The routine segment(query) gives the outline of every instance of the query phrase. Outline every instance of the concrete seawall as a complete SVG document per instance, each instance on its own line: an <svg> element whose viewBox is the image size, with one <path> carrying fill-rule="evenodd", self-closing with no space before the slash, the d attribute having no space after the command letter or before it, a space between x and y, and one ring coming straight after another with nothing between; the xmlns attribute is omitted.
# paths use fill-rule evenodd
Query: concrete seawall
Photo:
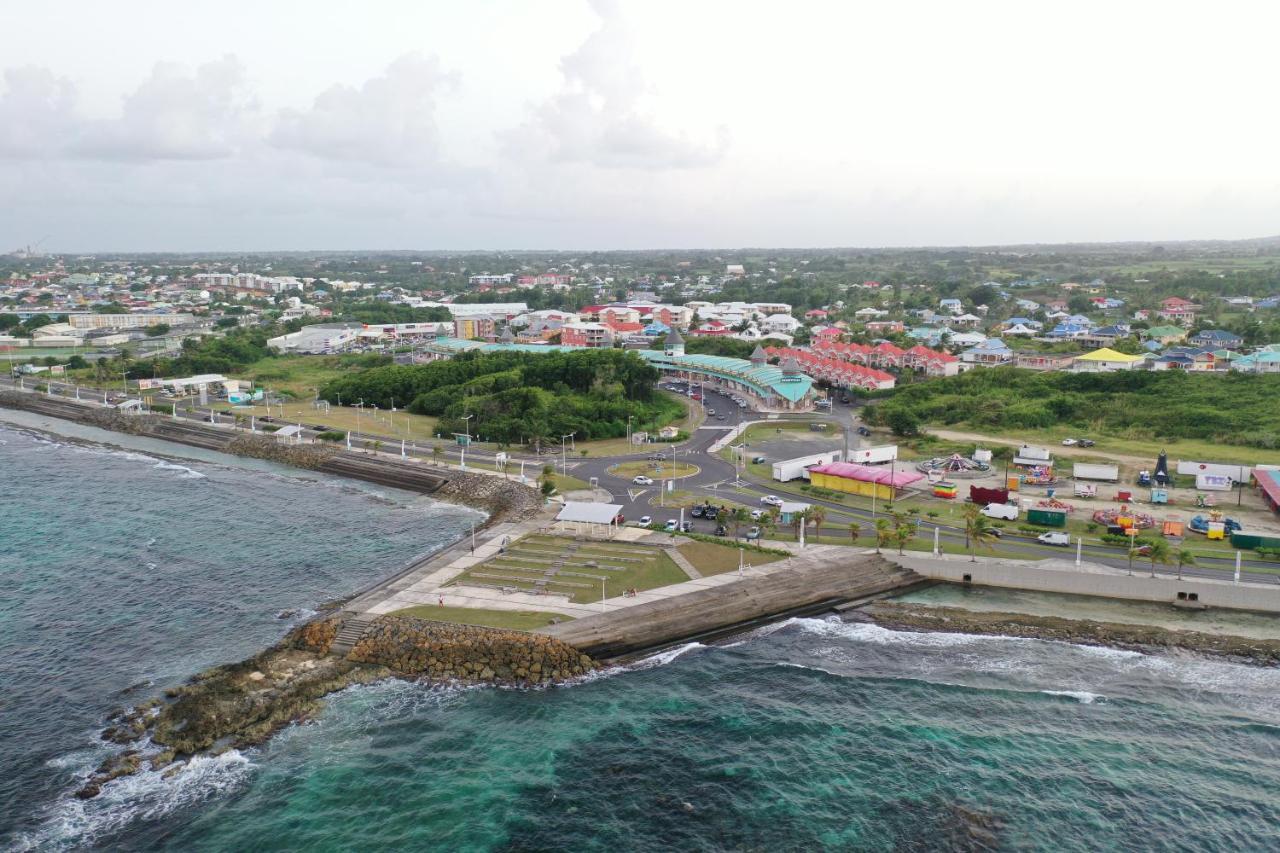
<svg viewBox="0 0 1280 853"><path fill-rule="evenodd" d="M490 521L524 518L537 511L544 503L540 495L532 488L498 477L447 470L421 462L404 462L382 456L352 452L322 444L294 446L276 442L270 435L154 415L129 415L99 405L29 392L0 391L0 407L18 409L113 431L153 438L213 451L265 459L315 471L429 495L448 501L478 508L490 513Z"/></svg>
<svg viewBox="0 0 1280 853"><path fill-rule="evenodd" d="M541 633L560 639L596 659L616 658L712 634L734 632L789 616L826 611L855 600L871 597L918 584L923 578L872 554L862 554L852 549L832 549L821 554L807 555L786 568L681 596L591 616L541 629Z"/></svg>
<svg viewBox="0 0 1280 853"><path fill-rule="evenodd" d="M1035 562L1016 560L980 559L973 563L966 557L910 555L886 555L887 559L926 578L962 583L1035 591L1094 596L1145 602L1170 603L1180 601L1221 608L1280 613L1280 584L1234 583L1228 580L1178 578L1162 575L1153 578L1136 565L1132 576L1124 570L1086 562L1077 568L1070 560L1047 560Z"/></svg>

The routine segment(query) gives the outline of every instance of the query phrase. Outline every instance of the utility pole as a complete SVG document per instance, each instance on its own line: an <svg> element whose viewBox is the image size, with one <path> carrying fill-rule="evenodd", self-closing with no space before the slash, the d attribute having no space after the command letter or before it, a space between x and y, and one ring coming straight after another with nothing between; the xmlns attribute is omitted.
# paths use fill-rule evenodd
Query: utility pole
<svg viewBox="0 0 1280 853"><path fill-rule="evenodd" d="M567 476L567 457L565 439L573 439L577 432L561 436L562 450L562 475Z"/></svg>

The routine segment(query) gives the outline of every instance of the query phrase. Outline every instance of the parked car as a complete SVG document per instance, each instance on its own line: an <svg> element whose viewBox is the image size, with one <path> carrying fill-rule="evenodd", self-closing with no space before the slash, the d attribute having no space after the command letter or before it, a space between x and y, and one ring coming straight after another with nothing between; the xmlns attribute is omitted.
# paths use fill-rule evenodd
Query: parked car
<svg viewBox="0 0 1280 853"><path fill-rule="evenodd" d="M654 481L650 477L643 475L638 475L632 479L632 483L638 485L652 485Z"/></svg>
<svg viewBox="0 0 1280 853"><path fill-rule="evenodd" d="M708 504L704 508L703 514L706 519L711 520L716 520L719 514L719 510L714 506Z"/></svg>
<svg viewBox="0 0 1280 853"><path fill-rule="evenodd" d="M765 456L759 455L752 458L751 461L754 464L764 464L767 460Z"/></svg>
<svg viewBox="0 0 1280 853"><path fill-rule="evenodd" d="M715 528L714 535L719 536L723 536L727 535L727 529L724 524L720 524Z"/></svg>
<svg viewBox="0 0 1280 853"><path fill-rule="evenodd" d="M1078 446L1087 448L1095 446L1095 441L1088 439L1080 439L1078 442Z"/></svg>
<svg viewBox="0 0 1280 853"><path fill-rule="evenodd" d="M757 540L761 538L761 528L757 526L753 526L747 531L745 539L750 540Z"/></svg>
<svg viewBox="0 0 1280 853"><path fill-rule="evenodd" d="M1058 531L1050 531L1041 534L1036 538L1040 543L1048 545L1061 546L1070 546L1070 538L1067 533Z"/></svg>
<svg viewBox="0 0 1280 853"><path fill-rule="evenodd" d="M782 499L775 495L768 495L760 497L760 503L764 505L771 506L781 507L783 503Z"/></svg>
<svg viewBox="0 0 1280 853"><path fill-rule="evenodd" d="M707 410L707 414L713 417L716 413L714 409L708 407Z"/></svg>
<svg viewBox="0 0 1280 853"><path fill-rule="evenodd" d="M681 530L686 533L693 532L693 525L691 521L685 521L681 526Z"/></svg>
<svg viewBox="0 0 1280 853"><path fill-rule="evenodd" d="M871 434L871 430L864 426L859 426L857 429L858 435L865 437L869 437Z"/></svg>
<svg viewBox="0 0 1280 853"><path fill-rule="evenodd" d="M750 516L752 521L760 521L765 515L765 511L756 509L751 511Z"/></svg>
<svg viewBox="0 0 1280 853"><path fill-rule="evenodd" d="M704 506L696 504L691 508L691 516L695 518L699 518L703 517L704 511Z"/></svg>
<svg viewBox="0 0 1280 853"><path fill-rule="evenodd" d="M673 532L677 531L679 523L676 519L670 519L666 521L664 527L665 531L669 532Z"/></svg>
<svg viewBox="0 0 1280 853"><path fill-rule="evenodd" d="M1066 438L1061 441L1062 446L1074 446L1078 443L1076 439L1072 438Z"/></svg>
<svg viewBox="0 0 1280 853"><path fill-rule="evenodd" d="M645 515L640 518L638 524L643 527L647 527L652 524L652 520L651 516Z"/></svg>

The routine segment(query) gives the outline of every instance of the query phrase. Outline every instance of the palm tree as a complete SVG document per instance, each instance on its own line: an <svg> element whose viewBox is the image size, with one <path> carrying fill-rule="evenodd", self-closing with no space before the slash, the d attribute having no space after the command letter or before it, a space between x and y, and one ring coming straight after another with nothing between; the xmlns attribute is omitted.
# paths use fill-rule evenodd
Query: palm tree
<svg viewBox="0 0 1280 853"><path fill-rule="evenodd" d="M1128 550L1128 574L1132 576L1133 572L1132 570L1134 558L1139 555L1139 548L1131 544Z"/></svg>
<svg viewBox="0 0 1280 853"><path fill-rule="evenodd" d="M1183 578L1182 570L1184 565L1195 565L1195 557L1193 552L1185 547L1179 550L1175 556L1178 570L1178 579L1180 582Z"/></svg>
<svg viewBox="0 0 1280 853"><path fill-rule="evenodd" d="M881 547L889 541L892 534L890 522L887 518L877 518L875 522L876 553L881 553Z"/></svg>
<svg viewBox="0 0 1280 853"><path fill-rule="evenodd" d="M976 550L979 545L989 546L997 537L994 527L988 517L981 512L981 507L976 504L968 504L964 510L966 545L969 549L971 554L971 562L976 562Z"/></svg>
<svg viewBox="0 0 1280 853"><path fill-rule="evenodd" d="M915 524L908 522L896 524L893 531L893 541L897 545L899 555L903 555L905 547L916 535L917 530Z"/></svg>
<svg viewBox="0 0 1280 853"><path fill-rule="evenodd" d="M850 522L848 526L850 535L853 543L856 543L861 533L861 526L856 522Z"/></svg>
<svg viewBox="0 0 1280 853"><path fill-rule="evenodd" d="M797 540L799 540L802 528L806 526L808 522L809 515L808 510L791 513L792 524Z"/></svg>
<svg viewBox="0 0 1280 853"><path fill-rule="evenodd" d="M733 529L735 539L737 539L741 526L751 520L750 511L743 507L736 507L730 511L728 519Z"/></svg>
<svg viewBox="0 0 1280 853"><path fill-rule="evenodd" d="M1148 555L1151 565L1151 577L1155 578L1155 569L1156 563L1167 564L1171 558L1171 549L1169 543L1163 539L1158 539L1150 543Z"/></svg>
<svg viewBox="0 0 1280 853"><path fill-rule="evenodd" d="M814 537L817 541L820 537L820 530L821 526L825 521L827 516L827 512L826 508L820 505L813 505L807 512L808 519L811 520L815 528Z"/></svg>

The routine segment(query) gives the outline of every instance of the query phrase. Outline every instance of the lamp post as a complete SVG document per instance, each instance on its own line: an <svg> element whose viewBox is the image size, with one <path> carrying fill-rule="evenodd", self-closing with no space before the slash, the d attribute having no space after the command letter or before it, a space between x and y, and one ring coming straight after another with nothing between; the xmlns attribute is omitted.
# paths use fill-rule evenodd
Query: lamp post
<svg viewBox="0 0 1280 853"><path fill-rule="evenodd" d="M562 475L567 476L567 466L566 439L573 439L577 432L561 436L562 450Z"/></svg>
<svg viewBox="0 0 1280 853"><path fill-rule="evenodd" d="M627 421L627 439L628 451L631 446L631 429L633 416L628 414Z"/></svg>
<svg viewBox="0 0 1280 853"><path fill-rule="evenodd" d="M469 414L463 417L466 430L462 435L467 440L461 445L460 458L460 470L465 471L465 452L470 441L469 422L473 415ZM455 438L460 434L455 433Z"/></svg>

